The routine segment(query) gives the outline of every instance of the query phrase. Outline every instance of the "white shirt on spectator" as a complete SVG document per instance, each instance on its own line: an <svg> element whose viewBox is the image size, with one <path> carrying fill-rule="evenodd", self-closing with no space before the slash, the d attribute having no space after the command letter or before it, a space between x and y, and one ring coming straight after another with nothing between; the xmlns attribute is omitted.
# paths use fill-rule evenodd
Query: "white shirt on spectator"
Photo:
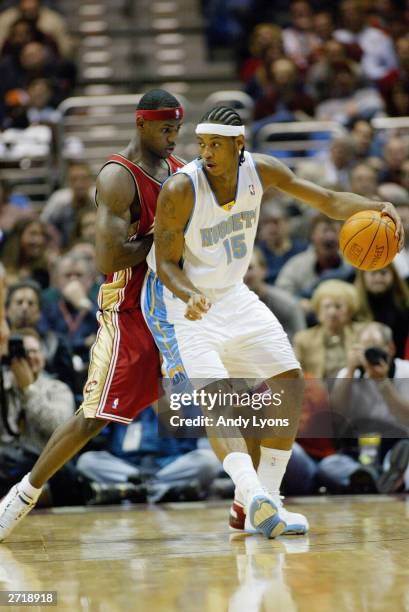
<svg viewBox="0 0 409 612"><path fill-rule="evenodd" d="M317 119L325 121L333 120L346 125L352 117L349 113L349 110L352 106L355 111L353 118L360 116L364 118L369 116L379 115L384 109L384 102L381 96L377 90L371 87L357 89L349 98L331 98L322 102L317 106L315 114Z"/></svg>
<svg viewBox="0 0 409 612"><path fill-rule="evenodd" d="M394 258L393 262L399 275L404 279L409 278L409 247L403 249Z"/></svg>
<svg viewBox="0 0 409 612"><path fill-rule="evenodd" d="M361 48L363 53L361 64L364 73L370 80L378 80L384 77L389 71L397 66L397 61L392 40L389 36L378 29L373 27L365 27L358 33L354 33L348 30L342 29L335 30L334 38L340 42L346 44L357 43Z"/></svg>

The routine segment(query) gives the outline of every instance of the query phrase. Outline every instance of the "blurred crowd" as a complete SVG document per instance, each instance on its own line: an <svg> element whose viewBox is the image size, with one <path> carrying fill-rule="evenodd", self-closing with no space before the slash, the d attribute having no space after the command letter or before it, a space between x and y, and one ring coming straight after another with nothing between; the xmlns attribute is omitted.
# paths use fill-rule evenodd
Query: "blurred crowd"
<svg viewBox="0 0 409 612"><path fill-rule="evenodd" d="M43 124L55 125L60 117L56 107L71 94L76 82L77 68L72 56L73 44L68 34L64 19L61 14L45 5L39 0L19 0L9 8L0 13L0 73L2 77L0 81L0 125L2 129L11 128L24 129L30 125Z"/></svg>
<svg viewBox="0 0 409 612"><path fill-rule="evenodd" d="M338 243L340 223L323 216L277 192L263 201L257 242L245 281L276 315L289 336L307 379L300 431L284 482L284 494L364 492L395 492L409 488L409 324L409 140L404 132L381 138L370 123L375 116L409 116L409 3L389 0L326 2L266 2L262 0L214 0L205 4L209 43L215 47L227 39L236 50L243 87L255 102L254 132L266 121L294 121L313 117L338 121L345 129L317 159L307 159L297 165L297 174L326 187L352 191L369 198L391 202L397 206L405 225L407 244L391 265L377 272L357 272L342 258ZM0 342L3 348L0 382L0 495L25 474L53 430L78 408L89 363L89 352L97 334L98 288L103 279L95 266L95 178L85 160L70 162L63 182L40 208L14 190L13 185L0 180ZM111 423L82 453L51 480L48 503L62 504L196 499L232 493L232 486L205 440L159 439L155 411L150 407L128 427ZM57 104L73 90L76 73L71 44L62 17L36 0L22 0L0 14L0 123L3 128L24 128L31 123L58 123Z"/></svg>
<svg viewBox="0 0 409 612"><path fill-rule="evenodd" d="M301 118L334 119L349 127L357 119L368 119L384 113L391 117L409 115L408 69L409 65L409 40L407 36L409 21L409 4L404 0L344 0L329 2L324 0L269 3L265 0L213 0L204 7L208 28L208 41L211 48L228 43L234 48L240 76L246 90L256 102L255 119L287 120L291 117L297 119Z"/></svg>

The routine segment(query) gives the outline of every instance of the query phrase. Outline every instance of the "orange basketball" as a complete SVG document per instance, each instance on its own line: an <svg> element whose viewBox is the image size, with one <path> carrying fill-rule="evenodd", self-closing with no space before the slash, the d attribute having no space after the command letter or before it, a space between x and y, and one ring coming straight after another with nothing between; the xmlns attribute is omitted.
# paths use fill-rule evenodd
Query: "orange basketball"
<svg viewBox="0 0 409 612"><path fill-rule="evenodd" d="M390 217L373 210L367 210L355 214L346 220L340 231L339 240L341 250L344 257L350 264L357 268L365 271L382 269L392 261L398 251L398 241L395 235L395 223Z"/></svg>

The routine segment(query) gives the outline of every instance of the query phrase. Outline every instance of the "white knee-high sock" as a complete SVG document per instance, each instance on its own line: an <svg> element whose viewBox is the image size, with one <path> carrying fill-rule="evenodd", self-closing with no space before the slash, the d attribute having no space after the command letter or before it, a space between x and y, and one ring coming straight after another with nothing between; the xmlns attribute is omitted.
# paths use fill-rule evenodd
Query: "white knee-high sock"
<svg viewBox="0 0 409 612"><path fill-rule="evenodd" d="M260 462L257 470L257 474L262 485L271 495L279 495L281 485L292 450L282 450L260 446Z"/></svg>
<svg viewBox="0 0 409 612"><path fill-rule="evenodd" d="M258 493L262 493L263 491L252 462L250 455L242 452L232 452L227 455L223 462L223 467L232 479L238 490L240 490L243 502L247 502L248 498Z"/></svg>

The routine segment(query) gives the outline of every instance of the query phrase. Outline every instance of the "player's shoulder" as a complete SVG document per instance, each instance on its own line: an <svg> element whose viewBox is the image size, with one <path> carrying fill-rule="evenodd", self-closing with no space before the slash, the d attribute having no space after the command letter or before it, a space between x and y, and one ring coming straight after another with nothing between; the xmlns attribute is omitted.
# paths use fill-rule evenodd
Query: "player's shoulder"
<svg viewBox="0 0 409 612"><path fill-rule="evenodd" d="M135 182L130 172L125 168L119 164L115 163L107 163L101 170L99 173L96 181L97 189L99 196L104 195L110 195L117 194L123 197L124 195L134 198L135 188Z"/></svg>
<svg viewBox="0 0 409 612"><path fill-rule="evenodd" d="M162 191L165 191L170 194L179 195L183 194L187 195L192 193L193 188L192 175L197 170L197 164L193 161L179 168L178 171L166 180L162 187Z"/></svg>
<svg viewBox="0 0 409 612"><path fill-rule="evenodd" d="M257 153L252 154L254 163L257 171L261 179L265 189L269 189L278 186L292 177L293 175L290 169L278 159L266 154Z"/></svg>
<svg viewBox="0 0 409 612"><path fill-rule="evenodd" d="M259 153L251 153L252 157L257 169L274 169L278 170L282 168L287 168L284 164L276 158L270 155Z"/></svg>

